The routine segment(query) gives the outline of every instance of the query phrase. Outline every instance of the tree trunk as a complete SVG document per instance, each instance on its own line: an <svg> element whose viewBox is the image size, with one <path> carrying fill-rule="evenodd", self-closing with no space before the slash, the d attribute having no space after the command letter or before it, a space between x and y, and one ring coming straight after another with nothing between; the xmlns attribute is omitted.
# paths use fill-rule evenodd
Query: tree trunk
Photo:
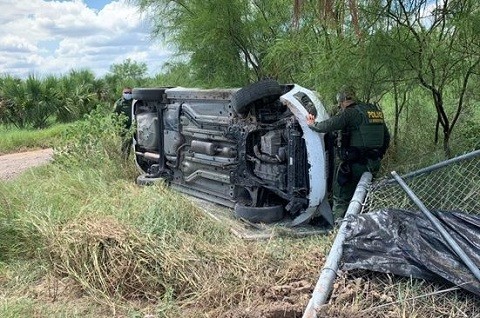
<svg viewBox="0 0 480 318"><path fill-rule="evenodd" d="M449 140L450 142L451 131L449 130L444 130L443 147L443 148L445 155L446 158L449 159L452 157L450 145Z"/></svg>
<svg viewBox="0 0 480 318"><path fill-rule="evenodd" d="M399 120L400 111L399 111L398 92L396 83L394 82L393 86L394 90L395 113L394 123L394 127L393 140L394 148L397 149L398 141Z"/></svg>

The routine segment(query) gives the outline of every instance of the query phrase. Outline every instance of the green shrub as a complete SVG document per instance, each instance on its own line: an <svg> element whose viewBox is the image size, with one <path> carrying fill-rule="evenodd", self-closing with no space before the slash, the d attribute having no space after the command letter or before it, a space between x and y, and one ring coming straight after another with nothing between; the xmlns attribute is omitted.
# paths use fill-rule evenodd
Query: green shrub
<svg viewBox="0 0 480 318"><path fill-rule="evenodd" d="M123 173L127 165L121 160L122 156L121 149L121 134L123 129L123 117L110 113L106 113L106 110L99 107L90 114L85 115L83 120L77 122L71 126L64 132L59 146L54 149L54 157L55 163L69 169L76 168L82 168L106 170L113 171L120 176L125 176Z"/></svg>

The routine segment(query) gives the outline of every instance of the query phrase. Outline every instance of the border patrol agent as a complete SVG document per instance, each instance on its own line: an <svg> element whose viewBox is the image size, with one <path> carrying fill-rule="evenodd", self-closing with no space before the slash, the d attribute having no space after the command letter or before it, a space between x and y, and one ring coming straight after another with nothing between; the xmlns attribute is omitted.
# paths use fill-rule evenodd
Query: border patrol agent
<svg viewBox="0 0 480 318"><path fill-rule="evenodd" d="M380 168L382 159L388 148L390 140L390 135L384 120L384 114L378 106L357 101L354 89L348 86L344 86L337 95L337 100L340 110L337 114L322 122L315 122L315 117L312 113L307 115L307 123L312 130L322 133L331 133L338 131L336 146L336 166L333 184L333 212L335 219L342 218L345 214L356 187L363 173L369 171L375 176Z"/></svg>
<svg viewBox="0 0 480 318"><path fill-rule="evenodd" d="M125 125L125 129L121 135L122 141L122 145L121 149L124 159L128 159L132 145L132 138L126 134L130 128L132 123L132 116L131 112L132 102L132 87L124 87L122 97L115 102L114 112L119 115L122 114L126 116Z"/></svg>

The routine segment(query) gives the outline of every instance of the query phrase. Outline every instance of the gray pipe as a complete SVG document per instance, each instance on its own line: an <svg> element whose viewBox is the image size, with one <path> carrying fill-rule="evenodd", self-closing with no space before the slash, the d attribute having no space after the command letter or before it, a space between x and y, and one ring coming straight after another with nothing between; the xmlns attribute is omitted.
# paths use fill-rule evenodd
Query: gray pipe
<svg viewBox="0 0 480 318"><path fill-rule="evenodd" d="M479 269L457 243L454 239L445 229L438 220L425 206L401 178L395 171L392 171L391 174L400 185L410 198L414 202L433 224L445 239L450 246L456 253L470 270L476 278L480 281L480 271Z"/></svg>
<svg viewBox="0 0 480 318"><path fill-rule="evenodd" d="M356 188L355 192L346 212L345 218L340 227L337 235L334 241L321 273L311 297L303 315L303 318L317 318L317 312L321 305L325 304L332 290L333 283L339 266L343 251L343 245L346 235L346 228L349 219L360 212L367 192L367 189L372 179L372 174L369 172L364 172Z"/></svg>

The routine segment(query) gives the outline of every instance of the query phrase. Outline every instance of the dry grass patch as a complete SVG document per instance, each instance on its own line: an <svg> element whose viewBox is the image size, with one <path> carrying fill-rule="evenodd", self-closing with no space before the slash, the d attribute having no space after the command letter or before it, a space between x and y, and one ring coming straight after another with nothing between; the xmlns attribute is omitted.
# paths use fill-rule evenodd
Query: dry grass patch
<svg viewBox="0 0 480 318"><path fill-rule="evenodd" d="M100 217L95 219L91 218L85 218L65 225L50 228L42 227L43 234L46 239L46 248L54 273L60 277L70 277L86 291L106 299L116 298L123 299L155 299L159 293L164 293L168 287L163 275L159 275L167 262L175 263L176 259L167 259L167 254L156 245L152 238L141 234L133 228L120 223L111 217Z"/></svg>
<svg viewBox="0 0 480 318"><path fill-rule="evenodd" d="M168 241L154 235L147 235L110 217L98 217L76 220L62 226L41 227L53 273L58 277L68 277L99 302L119 308L119 303L130 307L133 303L143 311L151 312L169 297L174 304L165 315L180 314L186 317L197 317L201 314L207 316L256 317L249 314L262 312L265 317L277 317L279 312L302 314L315 283L311 278L316 276L324 258L317 240L305 240L277 239L267 242L244 242L233 237L218 244L214 244L201 235L179 232ZM238 308L246 309L239 312ZM138 300L143 304L138 306Z"/></svg>

